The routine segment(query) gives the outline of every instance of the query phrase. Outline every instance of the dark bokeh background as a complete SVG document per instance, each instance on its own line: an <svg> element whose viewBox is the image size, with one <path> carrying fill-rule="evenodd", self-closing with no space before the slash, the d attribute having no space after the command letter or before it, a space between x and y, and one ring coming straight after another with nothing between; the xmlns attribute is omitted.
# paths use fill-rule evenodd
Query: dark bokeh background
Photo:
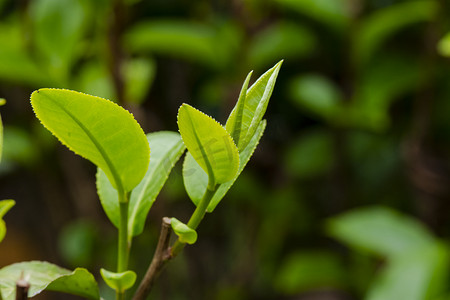
<svg viewBox="0 0 450 300"><path fill-rule="evenodd" d="M94 166L63 147L38 123L28 102L31 91L43 87L69 88L114 100L133 112L145 131L176 130L176 114L181 103L186 102L224 122L238 97L241 85L250 70L254 70L253 80L280 60L284 60L266 116L268 126L260 144L246 169L214 213L207 216L198 230L199 240L166 268L151 299L308 299L312 300L369 299L448 299L449 252L446 243L450 236L449 212L450 96L450 38L443 38L449 30L449 3L444 0L233 0L227 1L147 0L0 0L0 96L8 101L0 110L5 127L4 154L0 169L0 199L14 198L18 204L5 216L8 232L0 247L0 267L23 260L46 260L71 269L77 266L88 267L96 276L100 267L115 268L116 231L103 212L96 195ZM179 163L150 212L145 232L134 240L131 265L141 277L153 254L162 216L173 216L186 221L194 208L185 192ZM43 294L39 299L69 299L58 294Z"/></svg>

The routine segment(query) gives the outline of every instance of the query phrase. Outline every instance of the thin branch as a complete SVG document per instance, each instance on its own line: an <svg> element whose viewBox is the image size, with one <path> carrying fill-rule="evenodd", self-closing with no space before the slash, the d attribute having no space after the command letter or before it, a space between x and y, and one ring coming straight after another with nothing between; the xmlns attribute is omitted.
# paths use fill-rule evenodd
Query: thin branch
<svg viewBox="0 0 450 300"><path fill-rule="evenodd" d="M30 287L30 285L25 279L21 278L16 283L16 295L15 300L27 300L28 298L28 291Z"/></svg>
<svg viewBox="0 0 450 300"><path fill-rule="evenodd" d="M171 232L171 220L165 216L162 220L162 225L159 239L157 247L152 261L150 265L133 298L133 300L144 300L149 294L153 286L155 281L165 264L172 258L169 245Z"/></svg>

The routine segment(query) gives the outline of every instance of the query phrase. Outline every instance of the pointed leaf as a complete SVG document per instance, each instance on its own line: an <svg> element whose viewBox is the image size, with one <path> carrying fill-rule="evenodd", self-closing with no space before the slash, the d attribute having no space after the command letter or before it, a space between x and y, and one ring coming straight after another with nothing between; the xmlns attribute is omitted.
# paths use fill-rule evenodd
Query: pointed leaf
<svg viewBox="0 0 450 300"><path fill-rule="evenodd" d="M6 226L4 220L2 219L5 214L15 205L15 201L13 200L4 200L0 201L0 242L2 241L6 234Z"/></svg>
<svg viewBox="0 0 450 300"><path fill-rule="evenodd" d="M241 89L240 94L236 106L234 110L234 121L227 123L227 130L230 134L234 141L236 145L239 145L240 141L243 123L242 122L245 106L245 101L249 82L253 71L250 71L245 80ZM245 138L245 133L243 133L243 134ZM240 150L238 146L238 150Z"/></svg>
<svg viewBox="0 0 450 300"><path fill-rule="evenodd" d="M196 242L197 238L197 232L193 229L189 227L185 224L175 218L171 218L171 226L176 235L179 237L179 241L183 243L193 244Z"/></svg>
<svg viewBox="0 0 450 300"><path fill-rule="evenodd" d="M111 272L102 268L100 271L102 277L107 284L108 286L117 291L122 292L132 287L134 284L136 280L136 273L130 270L124 272L118 273Z"/></svg>
<svg viewBox="0 0 450 300"><path fill-rule="evenodd" d="M96 300L100 298L97 284L93 275L83 268L78 268L73 271L68 270L47 262L33 261L13 264L0 269L0 289L4 300L15 300L16 281L23 277L30 285L28 296L32 297L40 293L44 290L48 290L72 294L86 298Z"/></svg>
<svg viewBox="0 0 450 300"><path fill-rule="evenodd" d="M239 154L237 148L228 132L216 121L210 117L187 104L183 104L179 109L178 118L178 125L184 143L189 151L197 162L208 175L210 184L213 185L227 182L233 179L237 175L239 164Z"/></svg>
<svg viewBox="0 0 450 300"><path fill-rule="evenodd" d="M200 202L206 190L208 182L208 176L188 152L183 165L183 179L186 190L190 198L196 206ZM267 122L263 120L251 141L243 151L241 151L239 155L240 159L240 163L239 170L234 179L219 186L210 203L207 209L208 212L212 212L228 191L234 183L252 156L263 134Z"/></svg>
<svg viewBox="0 0 450 300"><path fill-rule="evenodd" d="M235 107L232 111L226 123L226 128L228 132L235 134L237 128L239 128L239 136L235 140L238 147L239 151L243 150L247 145L253 136L261 121L267 108L268 103L274 87L276 79L283 61L281 61L261 76L250 88L247 92L245 97L240 97Z"/></svg>
<svg viewBox="0 0 450 300"><path fill-rule="evenodd" d="M116 104L108 100L73 91L56 89L41 89L34 92L31 97L31 102L36 115L45 127L55 135L63 144L76 153L91 161L104 171L115 188L121 193L130 191L141 181L147 170L149 159L149 146L142 129L130 113Z"/></svg>
<svg viewBox="0 0 450 300"><path fill-rule="evenodd" d="M167 179L173 167L178 160L185 149L184 145L179 134L175 132L163 131L154 133L147 135L148 142L152 150L152 154L147 172L144 178L132 192L130 196L128 223L129 236L135 236L142 233L148 212ZM97 189L103 207L107 215L113 224L117 227L119 223L119 204L117 194L104 173L100 168L97 173Z"/></svg>

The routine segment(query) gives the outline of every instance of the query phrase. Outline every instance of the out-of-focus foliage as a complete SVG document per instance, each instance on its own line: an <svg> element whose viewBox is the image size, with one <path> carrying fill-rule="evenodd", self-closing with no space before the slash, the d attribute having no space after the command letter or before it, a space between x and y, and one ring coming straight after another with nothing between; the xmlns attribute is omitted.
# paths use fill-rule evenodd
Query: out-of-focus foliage
<svg viewBox="0 0 450 300"><path fill-rule="evenodd" d="M147 132L175 129L176 112L181 103L187 102L225 123L249 69L259 74L285 58L266 114L267 128L258 148L246 169L199 232L202 238L170 267L155 291L154 299L307 299L321 296L330 299L416 299L437 300L450 298L447 273L449 266L447 243L449 239L450 122L449 2L440 0L249 0L236 1L42 0L24 1L0 0L0 97L9 100L0 113L5 124L3 158L0 167L0 199L14 198L18 204L4 217L9 230L0 247L0 259L11 256L12 232L29 232L21 238L32 242L34 256L44 252L47 259L67 264L100 265L114 261L113 233L106 229L107 218L96 203L94 184L88 180L95 171L60 148L35 123L27 106L29 91L43 87L70 88L116 101L128 107ZM129 261L142 275L150 253L139 252L139 246L156 243L161 216L177 216L183 222L194 207L182 189L182 166L176 165L149 218L138 223L151 223L135 241L136 260ZM80 217L90 218L88 227L73 222ZM60 241L45 232L62 230ZM85 251L71 251L74 244L86 245ZM90 236L89 226L94 226L97 232ZM369 205L381 205L385 208L363 208ZM70 240L66 231L75 233Z"/></svg>

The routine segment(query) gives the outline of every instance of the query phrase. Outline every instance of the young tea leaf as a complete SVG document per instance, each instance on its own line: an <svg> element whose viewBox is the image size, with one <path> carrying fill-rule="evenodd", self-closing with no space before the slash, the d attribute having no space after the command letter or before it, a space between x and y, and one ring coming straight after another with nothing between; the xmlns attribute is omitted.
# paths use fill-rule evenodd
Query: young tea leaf
<svg viewBox="0 0 450 300"><path fill-rule="evenodd" d="M121 293L130 288L133 286L136 280L136 273L130 270L121 273L117 273L111 272L102 268L100 271L102 277L109 287Z"/></svg>
<svg viewBox="0 0 450 300"><path fill-rule="evenodd" d="M0 242L3 240L6 234L6 226L4 220L2 219L5 214L15 205L15 201L13 200L4 200L0 201Z"/></svg>
<svg viewBox="0 0 450 300"><path fill-rule="evenodd" d="M239 155L238 150L229 133L216 121L210 117L187 104L183 104L179 109L178 118L178 125L184 143L189 151L197 162L209 176L209 185L212 186L232 180L236 176L239 166Z"/></svg>
<svg viewBox="0 0 450 300"><path fill-rule="evenodd" d="M186 190L191 200L197 205L200 201L205 193L208 182L208 176L188 152L183 165L183 179ZM234 179L219 186L211 201L208 206L207 211L212 212L228 191L234 183L250 159L257 146L266 126L266 121L263 120L257 130L247 147L239 153L240 160L239 170Z"/></svg>
<svg viewBox="0 0 450 300"><path fill-rule="evenodd" d="M193 229L189 227L185 224L175 218L171 218L171 226L176 235L179 237L179 241L183 243L193 244L196 242L197 238L197 232Z"/></svg>
<svg viewBox="0 0 450 300"><path fill-rule="evenodd" d="M0 269L0 289L4 300L15 300L16 281L23 277L30 285L28 296L32 297L40 293L45 290L67 293L83 297L89 299L96 300L100 299L98 287L93 275L84 268L78 268L73 271L68 270L47 262L33 261L13 264Z"/></svg>
<svg viewBox="0 0 450 300"><path fill-rule="evenodd" d="M173 167L185 150L185 147L179 134L175 132L163 131L154 133L147 135L148 142L152 150L152 154L147 172L142 180L139 184L132 192L130 196L128 223L129 236L135 236L140 234L143 230L146 218L149 211L156 198L167 179ZM119 204L117 194L107 178L104 172L98 169L97 176L97 190L103 207L107 215L113 224L118 228L119 222Z"/></svg>
<svg viewBox="0 0 450 300"><path fill-rule="evenodd" d="M108 100L69 90L53 89L42 89L32 92L31 101L35 114L45 127L55 135L63 144L76 153L92 162L104 171L110 181L119 193L129 192L141 181L147 171L150 151L146 137L138 123L128 111Z"/></svg>
<svg viewBox="0 0 450 300"><path fill-rule="evenodd" d="M276 79L283 61L280 61L260 77L250 88L246 93L246 97L240 96L238 101L235 107L232 111L227 121L226 126L227 131L230 132L235 140L237 146L240 151L244 149L253 137L262 119L267 108L268 103L274 87ZM245 84L244 82L243 90L245 90L249 77L247 77Z"/></svg>

